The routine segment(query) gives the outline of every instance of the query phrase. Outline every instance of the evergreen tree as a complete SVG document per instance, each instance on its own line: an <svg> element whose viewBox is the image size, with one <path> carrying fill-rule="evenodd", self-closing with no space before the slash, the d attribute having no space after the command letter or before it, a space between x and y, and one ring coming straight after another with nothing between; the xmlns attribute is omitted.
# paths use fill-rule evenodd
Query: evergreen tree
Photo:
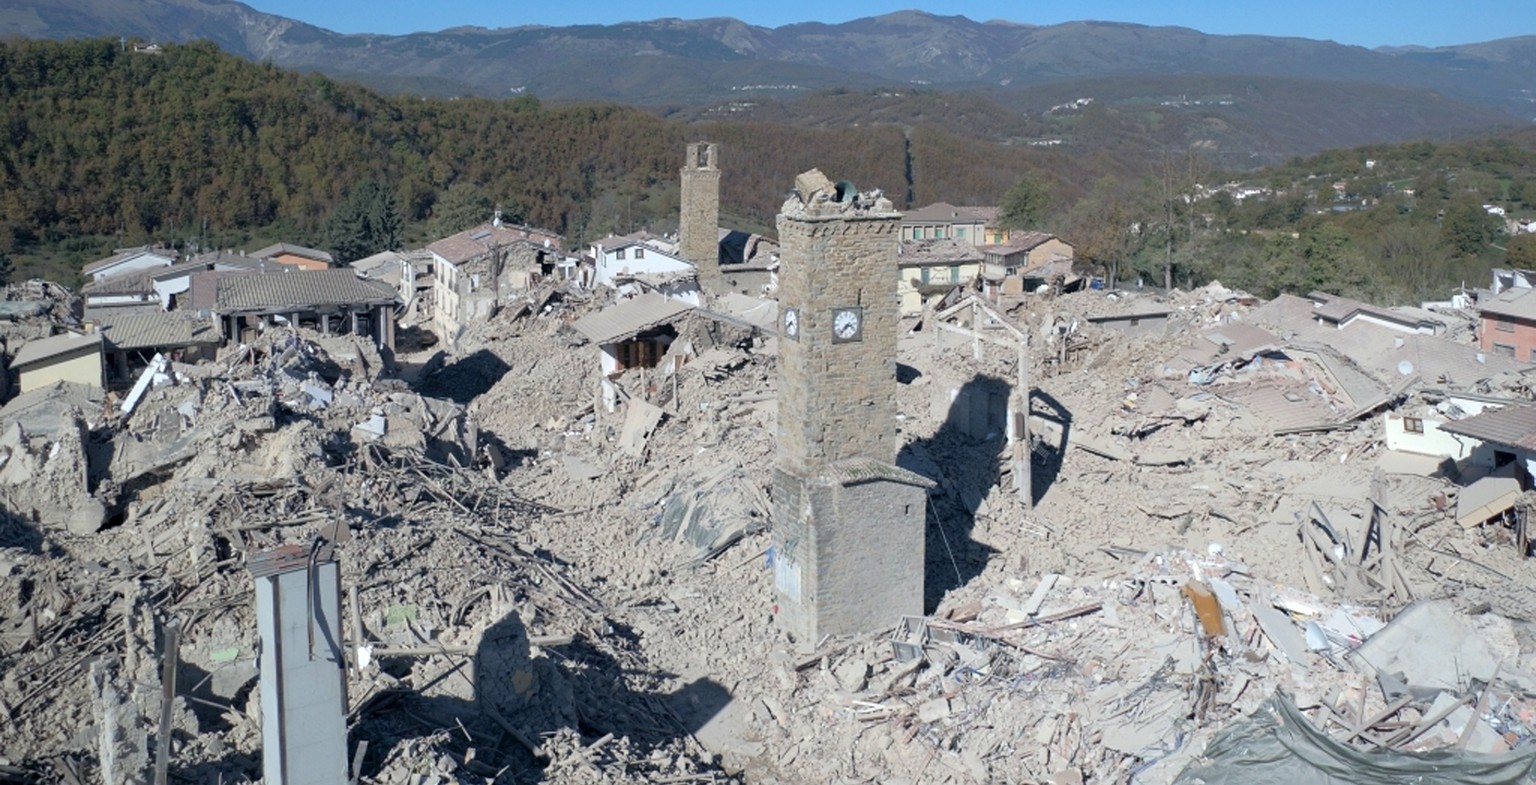
<svg viewBox="0 0 1536 785"><path fill-rule="evenodd" d="M336 263L345 264L386 250L396 250L402 247L403 223L391 192L376 181L368 178L353 189L327 222L325 236Z"/></svg>
<svg viewBox="0 0 1536 785"><path fill-rule="evenodd" d="M449 187L432 207L431 220L433 234L438 237L445 237L486 222L492 218L493 208L490 200L474 185L462 180Z"/></svg>

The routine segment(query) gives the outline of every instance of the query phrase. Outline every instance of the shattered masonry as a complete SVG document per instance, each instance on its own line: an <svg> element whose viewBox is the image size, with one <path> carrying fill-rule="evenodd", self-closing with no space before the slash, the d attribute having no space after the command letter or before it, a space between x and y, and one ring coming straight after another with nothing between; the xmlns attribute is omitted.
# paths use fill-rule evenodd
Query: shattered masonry
<svg viewBox="0 0 1536 785"><path fill-rule="evenodd" d="M786 206L779 302L718 298L647 323L656 362L605 376L599 349L571 325L614 304L609 295L548 279L465 329L453 354L399 349L394 376L370 341L275 326L198 364L162 358L137 400L66 381L25 392L0 408L0 782L149 782L165 740L172 781L254 783L263 774L261 656L250 558L275 547L337 542L348 755L361 783L1191 782L1262 769L1270 780L1383 781L1435 751L1445 780L1530 781L1536 725L1530 511L1527 440L1536 430L1527 364L1477 350L1470 308L1363 310L1321 293L1262 302L1216 284L1191 292L1090 291L1009 296L973 308L959 291L898 322L892 292L859 284L859 265L883 265L889 206L821 179L800 184L812 201ZM829 534L908 514L908 493L920 528L877 532L925 538L891 550L922 560L896 567L870 560L800 586L866 603L857 635L804 626L775 587L798 510ZM5 289L0 324L6 354L80 322L73 293L36 281ZM1033 511L1019 498L1012 476L1020 376L1028 380ZM862 308L862 340L833 339L834 310ZM781 333L786 309L800 309L799 340ZM1028 373L1018 368L1017 335L1029 336ZM1346 761L1341 775L1323 778L1318 760ZM846 277L802 264L820 254ZM856 573L864 595L831 584ZM849 230L824 244L817 227ZM834 563L841 541L817 544Z"/></svg>

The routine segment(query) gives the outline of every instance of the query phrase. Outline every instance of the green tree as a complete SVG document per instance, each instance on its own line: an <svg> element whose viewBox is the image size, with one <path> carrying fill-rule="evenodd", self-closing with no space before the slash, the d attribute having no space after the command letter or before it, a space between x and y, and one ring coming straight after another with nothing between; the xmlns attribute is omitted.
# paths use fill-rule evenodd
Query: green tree
<svg viewBox="0 0 1536 785"><path fill-rule="evenodd" d="M1004 196L1000 206L999 225L1009 229L1029 229L1038 226L1052 205L1052 190L1048 182L1036 175L1026 174L1019 177Z"/></svg>
<svg viewBox="0 0 1536 785"><path fill-rule="evenodd" d="M1525 233L1515 236L1507 245L1506 262L1508 266L1524 269L1536 269L1536 234Z"/></svg>
<svg viewBox="0 0 1536 785"><path fill-rule="evenodd" d="M1484 210L1478 200L1462 197L1446 208L1441 227L1442 240L1460 256L1476 256L1486 248L1498 229L1497 219Z"/></svg>
<svg viewBox="0 0 1536 785"><path fill-rule="evenodd" d="M432 207L430 219L433 233L439 237L451 235L490 220L494 214L491 201L473 184L462 180L449 187Z"/></svg>
<svg viewBox="0 0 1536 785"><path fill-rule="evenodd" d="M379 252L400 249L403 244L403 223L391 192L375 180L369 179L363 181L351 191L327 222L325 233L332 254L338 264L346 264Z"/></svg>
<svg viewBox="0 0 1536 785"><path fill-rule="evenodd" d="M1531 179L1518 177L1511 180L1508 186L1507 193L1508 201L1513 204L1531 205L1536 202L1536 184Z"/></svg>

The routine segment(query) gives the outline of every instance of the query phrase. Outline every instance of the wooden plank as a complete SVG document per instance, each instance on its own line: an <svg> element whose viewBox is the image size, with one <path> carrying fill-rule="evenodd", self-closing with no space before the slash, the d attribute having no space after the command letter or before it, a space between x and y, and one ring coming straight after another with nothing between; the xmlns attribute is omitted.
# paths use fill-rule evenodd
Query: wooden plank
<svg viewBox="0 0 1536 785"><path fill-rule="evenodd" d="M1049 593L1061 576L1054 573L1048 573L1043 576L1031 595L1025 603L1021 611L1030 617L1037 616L1041 606Z"/></svg>

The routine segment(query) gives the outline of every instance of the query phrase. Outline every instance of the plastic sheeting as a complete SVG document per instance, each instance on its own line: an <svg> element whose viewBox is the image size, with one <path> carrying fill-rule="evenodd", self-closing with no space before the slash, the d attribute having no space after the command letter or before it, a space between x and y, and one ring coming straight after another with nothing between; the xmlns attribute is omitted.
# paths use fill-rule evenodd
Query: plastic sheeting
<svg viewBox="0 0 1536 785"><path fill-rule="evenodd" d="M1422 753L1362 750L1339 742L1318 730L1282 693L1271 697L1250 717L1237 721L1216 735L1201 756L1178 776L1174 785L1373 785L1498 785L1536 782L1536 747L1497 755L1456 750L1438 750Z"/></svg>

